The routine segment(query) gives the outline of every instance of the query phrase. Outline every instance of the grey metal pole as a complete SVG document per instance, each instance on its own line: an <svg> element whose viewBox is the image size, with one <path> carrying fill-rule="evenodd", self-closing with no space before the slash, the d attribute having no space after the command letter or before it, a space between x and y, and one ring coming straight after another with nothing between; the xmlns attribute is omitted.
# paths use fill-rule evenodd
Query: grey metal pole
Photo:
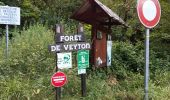
<svg viewBox="0 0 170 100"><path fill-rule="evenodd" d="M7 23L6 28L6 58L8 58L8 50L9 52L8 48L9 50L8 46L9 42L8 44L9 38L9 27Z"/></svg>
<svg viewBox="0 0 170 100"><path fill-rule="evenodd" d="M149 100L149 96L148 93L149 87L148 89L149 85L149 39L150 29L147 28L146 31L146 39L145 43L146 41L145 46L146 44L145 53L145 91L144 89L145 93L145 100Z"/></svg>

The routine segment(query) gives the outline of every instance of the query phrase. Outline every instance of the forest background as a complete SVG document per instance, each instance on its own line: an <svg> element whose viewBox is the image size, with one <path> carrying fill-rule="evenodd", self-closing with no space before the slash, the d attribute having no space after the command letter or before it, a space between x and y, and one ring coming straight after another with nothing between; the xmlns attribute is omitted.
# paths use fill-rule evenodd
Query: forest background
<svg viewBox="0 0 170 100"><path fill-rule="evenodd" d="M55 61L55 56L47 50L48 45L54 43L54 37L53 26L58 23L64 24L65 32L70 34L75 32L78 22L70 19L70 15L76 10L78 9L84 0L0 0L0 6L15 6L21 8L21 26L10 26L10 42L9 46L10 54L8 59L5 58L5 25L0 25L0 100L54 100L55 96L55 92L54 87L51 86L50 81L50 76L54 73ZM112 27L113 46L112 53L112 66L104 70L102 69L92 70L94 69L88 69L87 78L87 96L83 98L81 97L80 82L80 78L77 74L77 68L75 62L73 68L69 70L64 70L68 77L68 82L62 89L62 99L65 100L86 100L141 100L144 95L144 69L145 29L138 20L136 8L137 0L99 0L106 5L119 15L130 27L128 28L117 26ZM161 8L161 19L159 23L155 28L151 29L150 44L150 71L149 94L149 98L155 100L170 100L170 27L170 0L160 0ZM84 24L86 37L90 40L91 32L91 26Z"/></svg>

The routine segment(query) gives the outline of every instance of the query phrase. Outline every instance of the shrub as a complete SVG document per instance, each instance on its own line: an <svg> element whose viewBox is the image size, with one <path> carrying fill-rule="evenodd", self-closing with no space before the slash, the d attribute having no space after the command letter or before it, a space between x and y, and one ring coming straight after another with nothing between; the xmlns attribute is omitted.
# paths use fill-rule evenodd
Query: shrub
<svg viewBox="0 0 170 100"><path fill-rule="evenodd" d="M129 43L121 42L115 42L113 43L112 56L112 65L111 67L116 74L117 74L119 79L123 79L123 78L127 77L127 73L128 71L137 72L137 73L139 72L143 72L144 58L144 51L141 44L139 42L139 44L135 46Z"/></svg>
<svg viewBox="0 0 170 100"><path fill-rule="evenodd" d="M42 25L38 24L37 25L31 26L26 30L20 32L22 33L16 32L13 33L14 37L10 40L9 47L9 56L7 60L4 55L5 48L4 41L2 47L1 49L0 47L0 57L1 55L0 62L0 84L1 88L0 92L1 96L0 98L6 99L15 98L19 100L21 100L25 98L30 98L36 96L40 95L39 94L35 94L34 91L39 92L45 95L46 92L41 92L47 90L48 90L49 82L49 78L46 80L49 75L53 70L55 61L51 53L49 53L47 49L49 44L53 43L53 32L52 32L48 29ZM3 41L5 40L4 38Z"/></svg>

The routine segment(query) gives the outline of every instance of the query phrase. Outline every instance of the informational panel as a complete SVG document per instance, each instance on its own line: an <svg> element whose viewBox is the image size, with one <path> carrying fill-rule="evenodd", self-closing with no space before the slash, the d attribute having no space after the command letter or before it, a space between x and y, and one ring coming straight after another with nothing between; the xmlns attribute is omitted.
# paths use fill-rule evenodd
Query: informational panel
<svg viewBox="0 0 170 100"><path fill-rule="evenodd" d="M111 66L111 61L112 49L112 41L107 41L107 66Z"/></svg>
<svg viewBox="0 0 170 100"><path fill-rule="evenodd" d="M0 24L15 25L20 25L20 8L16 7L2 6L0 6Z"/></svg>
<svg viewBox="0 0 170 100"><path fill-rule="evenodd" d="M82 74L86 74L86 69L78 69L78 73L79 75Z"/></svg>
<svg viewBox="0 0 170 100"><path fill-rule="evenodd" d="M89 67L89 50L82 50L78 51L77 55L78 63L78 69L84 69Z"/></svg>
<svg viewBox="0 0 170 100"><path fill-rule="evenodd" d="M94 25L92 28L92 35L93 33L92 39L93 43L92 41L92 46L91 46L92 48L91 53L92 51L91 55L92 53L91 60L93 66L94 64L94 67L98 68L102 67L106 67L107 65L107 41L106 41L107 39L106 34L108 33L98 30ZM99 36L100 37L97 37L97 33Z"/></svg>
<svg viewBox="0 0 170 100"><path fill-rule="evenodd" d="M72 68L72 53L71 52L69 53L57 53L57 67L60 69L65 69Z"/></svg>

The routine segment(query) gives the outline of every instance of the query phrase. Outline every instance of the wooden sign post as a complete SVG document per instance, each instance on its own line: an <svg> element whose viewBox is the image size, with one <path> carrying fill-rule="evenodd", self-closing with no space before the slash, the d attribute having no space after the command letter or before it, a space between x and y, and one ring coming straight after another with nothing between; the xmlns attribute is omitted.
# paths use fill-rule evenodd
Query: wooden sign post
<svg viewBox="0 0 170 100"><path fill-rule="evenodd" d="M58 34L63 33L62 26L58 24L54 27L56 28L55 32L55 36ZM56 89L56 100L61 100L61 87L55 87ZM58 70L57 60L58 62L57 57L57 51L56 53L56 73L59 69ZM55 40L56 42L56 37ZM57 42L56 43L57 45Z"/></svg>
<svg viewBox="0 0 170 100"><path fill-rule="evenodd" d="M61 57L61 52L67 52L83 50L87 50L91 49L91 44L87 42L85 42L85 37L83 31L83 26L80 24L79 23L77 34L73 35L65 35L63 31L63 27L61 25L57 24L55 27L55 44L53 45L49 45L48 47L49 51L57 53L56 54L56 72L57 72L62 69L68 68L72 68L72 65L70 64L64 65L61 60L62 60L63 56L63 54ZM83 97L86 96L86 75L85 73L81 73L80 75L81 79L81 92ZM82 63L84 66L82 70L86 70L87 67L89 67L89 56L89 50L87 54L84 60L82 57L81 59L83 59ZM56 100L61 100L61 87L56 87ZM64 57L64 59L68 60L72 60L71 53L64 53L68 55L67 57ZM59 55L60 53L60 57L58 57ZM73 61L69 61L71 62ZM67 58L69 59L66 59ZM61 66L62 65L64 66Z"/></svg>
<svg viewBox="0 0 170 100"><path fill-rule="evenodd" d="M81 81L81 89L82 97L85 97L86 95L86 73L80 73ZM83 26L80 24L79 23L78 29L78 33L83 33L84 29L83 31ZM78 60L79 61L77 56L77 64L78 70L82 70L83 69L79 69L78 63L79 64ZM89 64L88 64L84 67L89 66ZM84 58L84 62L87 62L85 61L86 59ZM86 70L86 68L82 68L85 70ZM88 61L89 60L87 60L87 61Z"/></svg>

